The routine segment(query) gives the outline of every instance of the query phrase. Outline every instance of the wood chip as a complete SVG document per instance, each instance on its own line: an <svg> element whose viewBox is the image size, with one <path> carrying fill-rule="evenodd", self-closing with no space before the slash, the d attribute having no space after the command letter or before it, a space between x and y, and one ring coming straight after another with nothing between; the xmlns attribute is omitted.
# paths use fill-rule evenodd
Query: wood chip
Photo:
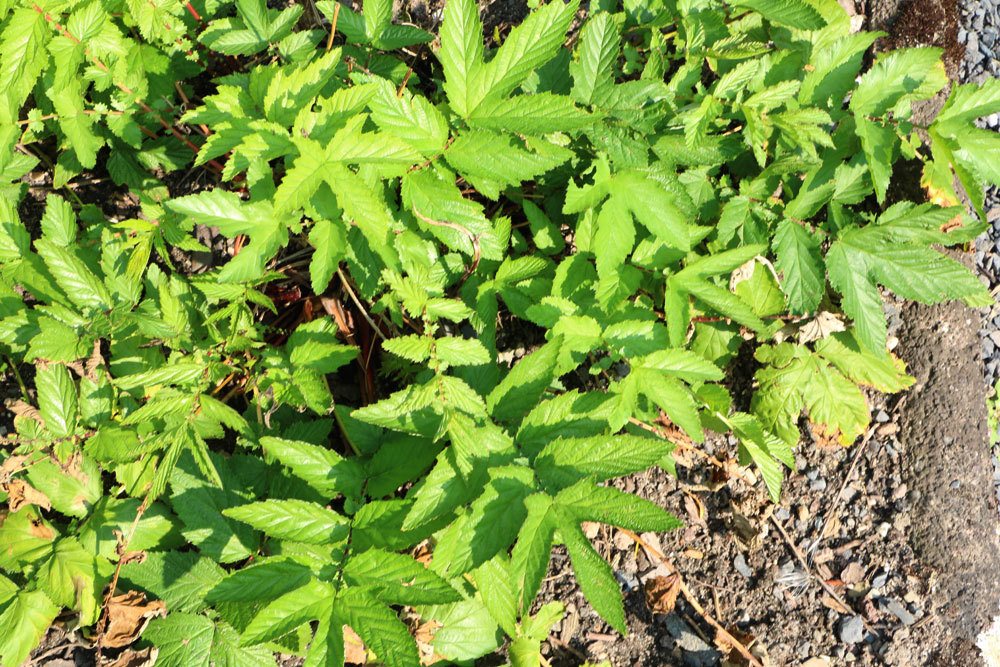
<svg viewBox="0 0 1000 667"><path fill-rule="evenodd" d="M824 593L821 598L821 601L823 605L837 612L845 615L855 613L851 609L834 598L827 593Z"/></svg>

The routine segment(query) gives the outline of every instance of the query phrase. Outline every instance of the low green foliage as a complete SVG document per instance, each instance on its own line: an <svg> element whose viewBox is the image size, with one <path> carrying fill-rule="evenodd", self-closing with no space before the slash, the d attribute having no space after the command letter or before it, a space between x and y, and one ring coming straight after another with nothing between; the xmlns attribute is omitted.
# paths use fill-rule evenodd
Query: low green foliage
<svg viewBox="0 0 1000 667"><path fill-rule="evenodd" d="M991 300L975 277L936 248L967 243L985 228L960 206L955 177L981 217L982 184L1000 184L1000 138L973 127L977 118L1000 111L1000 83L952 87L943 110L928 128L911 122L913 106L947 87L939 50L921 47L882 54L862 68L875 34L855 33L836 0L665 0L544 3L504 37L486 40L474 0L447 0L438 37L397 21L389 0L364 0L360 13L329 0L277 10L258 0L8 0L0 8L0 345L21 392L0 456L6 503L0 537L0 665L20 665L58 615L102 642L110 592L140 591L167 606L140 636L159 650L158 666L269 665L276 651L303 655L306 665L341 665L355 634L384 665L471 661L506 644L512 665L539 665L539 648L563 606L535 603L554 545L564 546L583 594L612 629L627 631L619 584L580 526L593 521L637 531L668 531L681 523L661 507L608 485L612 479L657 466L672 471L674 446L697 447L709 431L735 435L733 456L756 467L770 497L778 499L806 414L816 435L849 444L869 427L866 389L896 393L913 381L889 351L880 289L926 304L955 298L977 307ZM92 174L137 203L134 218L109 220L78 188ZM893 165L904 159L918 162L931 203L903 201L893 191ZM26 173L52 177L40 222L31 214ZM753 391L731 395L735 357L755 369Z"/></svg>

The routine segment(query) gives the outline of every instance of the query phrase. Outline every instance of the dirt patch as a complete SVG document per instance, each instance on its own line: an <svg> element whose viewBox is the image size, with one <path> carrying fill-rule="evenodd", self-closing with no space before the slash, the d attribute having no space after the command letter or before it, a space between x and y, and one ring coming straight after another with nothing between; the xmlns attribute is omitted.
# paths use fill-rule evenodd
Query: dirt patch
<svg viewBox="0 0 1000 667"><path fill-rule="evenodd" d="M986 422L985 389L981 380L977 314L957 304L934 306L908 306L902 336L904 357L918 382L910 392L907 407L900 417L901 438L907 445L906 477L912 490L918 520L913 523L913 544L923 560L940 572L940 589L950 602L943 608L946 623L964 644L970 644L996 612L1000 596L1000 543L997 539L997 514Z"/></svg>
<svg viewBox="0 0 1000 667"><path fill-rule="evenodd" d="M876 49L882 51L892 49L923 46L936 46L944 49L944 61L949 78L956 80L965 49L957 40L959 25L956 2L948 0L869 0L869 28L889 33L876 44Z"/></svg>

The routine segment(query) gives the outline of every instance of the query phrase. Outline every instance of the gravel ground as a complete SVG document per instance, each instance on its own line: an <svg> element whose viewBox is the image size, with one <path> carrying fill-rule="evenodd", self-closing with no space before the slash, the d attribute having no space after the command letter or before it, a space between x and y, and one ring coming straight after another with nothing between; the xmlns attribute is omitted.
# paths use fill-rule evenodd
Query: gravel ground
<svg viewBox="0 0 1000 667"><path fill-rule="evenodd" d="M963 82L981 82L988 78L1000 76L1000 2L988 0L962 0L959 4L961 26L957 38L966 49L960 68L960 76ZM987 189L985 205L991 227L976 243L976 264L995 294L1000 292L1000 189L994 188ZM984 313L981 333L985 378L989 387L995 387L1000 379L1000 305L995 304L990 310ZM980 121L981 127L1000 131L1000 114L994 114ZM995 486L1000 499L1000 459L995 455L993 459Z"/></svg>

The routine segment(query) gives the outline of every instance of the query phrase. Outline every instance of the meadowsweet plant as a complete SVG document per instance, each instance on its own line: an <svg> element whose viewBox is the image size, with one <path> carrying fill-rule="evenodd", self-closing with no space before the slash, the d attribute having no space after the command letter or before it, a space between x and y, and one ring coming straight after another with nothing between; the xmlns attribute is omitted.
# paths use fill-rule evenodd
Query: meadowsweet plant
<svg viewBox="0 0 1000 667"><path fill-rule="evenodd" d="M697 450L709 431L734 436L728 456L757 471L743 477L777 499L804 428L816 439L851 444L870 424L865 391L900 392L913 381L888 349L882 291L927 304L955 298L975 307L991 302L977 278L937 248L965 244L983 230L982 186L1000 183L1000 137L975 128L975 119L1000 111L1000 82L952 87L936 120L925 128L911 121L913 106L949 88L938 49L918 48L868 56L877 33L854 33L836 0L604 0L542 3L515 27L485 33L475 0L447 0L436 35L407 23L388 0L366 0L356 9L328 0L276 9L261 0L3 0L0 4L0 341L11 394L0 456L0 665L21 665L53 623L76 631L104 657L151 647L163 667L273 665L278 652L301 655L309 666L338 665L367 653L388 666L471 661L501 648L513 666L539 665L539 649L563 605L535 601L554 546L564 546L583 595L613 630L627 631L619 583L580 525L594 521L637 531L668 531L681 523L663 508L617 489L610 480L656 466L672 473L675 447ZM918 166L929 201L906 201L892 174L901 160Z"/></svg>

